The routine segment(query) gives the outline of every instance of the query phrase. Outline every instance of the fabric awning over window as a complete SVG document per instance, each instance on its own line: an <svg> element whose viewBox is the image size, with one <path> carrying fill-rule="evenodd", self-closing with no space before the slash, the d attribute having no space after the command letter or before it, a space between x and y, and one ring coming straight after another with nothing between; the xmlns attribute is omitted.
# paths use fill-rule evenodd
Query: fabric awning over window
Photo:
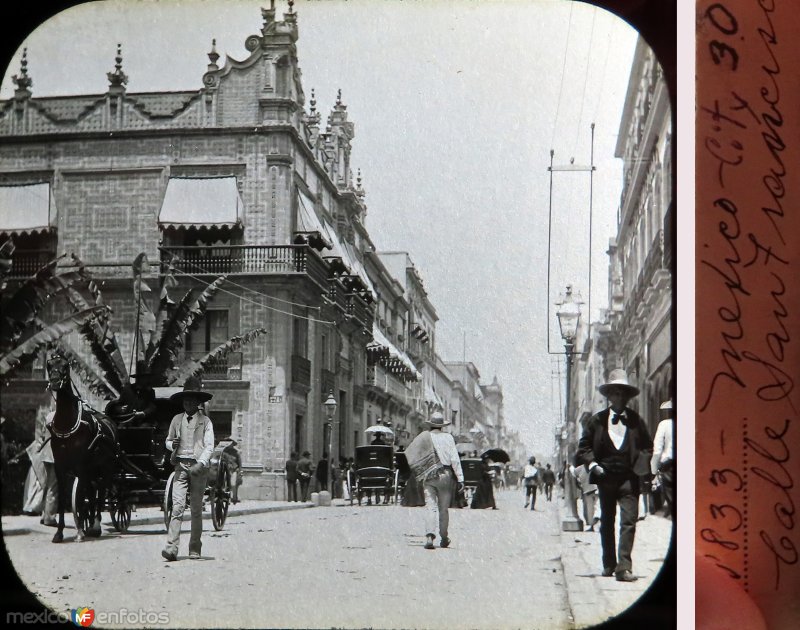
<svg viewBox="0 0 800 630"><path fill-rule="evenodd" d="M438 405L444 408L444 403L443 401L436 392L430 384L426 384L425 389L425 400Z"/></svg>
<svg viewBox="0 0 800 630"><path fill-rule="evenodd" d="M220 177L218 178L170 178L159 215L159 224L164 227L219 226L233 227L240 224L244 205L239 194L235 177Z"/></svg>
<svg viewBox="0 0 800 630"><path fill-rule="evenodd" d="M11 186L0 186L0 232L19 234L45 232L51 230L51 211L54 207L49 182L29 185Z"/></svg>
<svg viewBox="0 0 800 630"><path fill-rule="evenodd" d="M313 201L302 192L298 191L301 220L305 222L304 227L308 227L308 231L321 231L325 239L331 244L332 256L341 258L346 267L354 274L359 276L372 295L373 299L377 299L377 295L364 267L357 257L352 246L348 243L340 239L336 231L323 219L319 218L314 208Z"/></svg>
<svg viewBox="0 0 800 630"><path fill-rule="evenodd" d="M413 362L406 353L396 347L380 330L375 322L373 322L373 341L366 347L369 349L382 347L388 349L389 357L393 358L402 362L405 366L417 379L421 379L421 376Z"/></svg>

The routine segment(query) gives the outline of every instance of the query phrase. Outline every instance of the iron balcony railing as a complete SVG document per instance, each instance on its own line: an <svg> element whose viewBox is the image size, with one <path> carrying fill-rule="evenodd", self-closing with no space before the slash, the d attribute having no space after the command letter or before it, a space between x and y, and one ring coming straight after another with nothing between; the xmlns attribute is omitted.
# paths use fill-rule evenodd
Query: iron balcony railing
<svg viewBox="0 0 800 630"><path fill-rule="evenodd" d="M366 331L371 331L374 318L374 308L369 304L358 294L351 293L346 296L347 304L347 314L361 325Z"/></svg>
<svg viewBox="0 0 800 630"><path fill-rule="evenodd" d="M328 288L328 277L326 265L315 250L306 244L296 245L258 246L252 245L229 245L216 247L206 246L167 246L160 248L162 253L162 262L168 263L173 256L172 263L177 271L193 275L206 274L220 275L227 274L306 275L316 282L321 288Z"/></svg>
<svg viewBox="0 0 800 630"><path fill-rule="evenodd" d="M16 249L13 254L9 278L14 279L19 279L31 277L49 262L57 257L56 252L50 249L32 250L24 250Z"/></svg>
<svg viewBox="0 0 800 630"><path fill-rule="evenodd" d="M291 371L292 383L295 384L310 388L311 384L311 362L306 358L299 355L292 355Z"/></svg>
<svg viewBox="0 0 800 630"><path fill-rule="evenodd" d="M224 356L214 359L206 364L203 376L205 380L242 380L242 374L243 356L242 352L230 352ZM185 360L197 360L205 356L208 351L185 351L184 356Z"/></svg>

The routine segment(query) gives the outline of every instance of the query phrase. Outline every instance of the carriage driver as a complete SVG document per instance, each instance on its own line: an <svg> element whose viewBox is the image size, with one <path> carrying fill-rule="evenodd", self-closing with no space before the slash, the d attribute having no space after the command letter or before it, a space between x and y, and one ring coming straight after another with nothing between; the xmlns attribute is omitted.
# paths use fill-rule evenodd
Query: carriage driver
<svg viewBox="0 0 800 630"><path fill-rule="evenodd" d="M185 382L183 390L171 396L171 400L183 405L184 412L174 416L171 422L166 440L166 446L172 453L170 461L175 467L174 479L172 487L172 510L169 522L166 545L161 554L168 562L177 560L182 518L186 505L187 493L189 493L191 513L191 531L189 545L189 559L199 559L201 551L202 515L203 500L209 463L214 446L214 433L211 419L202 412L201 404L211 399L213 395L202 390L200 379L190 376Z"/></svg>

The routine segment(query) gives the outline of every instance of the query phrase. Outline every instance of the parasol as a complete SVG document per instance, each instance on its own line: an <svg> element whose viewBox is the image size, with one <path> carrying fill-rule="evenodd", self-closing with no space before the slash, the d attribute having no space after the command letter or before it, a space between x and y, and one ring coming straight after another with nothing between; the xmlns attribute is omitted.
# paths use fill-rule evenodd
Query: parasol
<svg viewBox="0 0 800 630"><path fill-rule="evenodd" d="M382 425L374 425L365 429L365 433L381 433L392 436L394 435L393 431L389 427Z"/></svg>
<svg viewBox="0 0 800 630"><path fill-rule="evenodd" d="M481 454L481 458L486 458L490 459L494 462L502 463L506 463L510 462L510 458L506 451L502 449L498 448L493 448L488 450Z"/></svg>

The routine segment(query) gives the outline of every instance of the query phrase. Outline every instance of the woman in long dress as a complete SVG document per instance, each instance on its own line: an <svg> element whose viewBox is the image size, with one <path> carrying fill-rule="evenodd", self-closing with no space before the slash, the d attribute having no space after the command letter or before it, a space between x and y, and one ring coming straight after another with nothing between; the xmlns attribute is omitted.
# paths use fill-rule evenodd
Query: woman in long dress
<svg viewBox="0 0 800 630"><path fill-rule="evenodd" d="M494 497L493 488L493 482L490 470L490 460L486 458L482 458L481 465L481 480L478 484L471 503L471 509L486 509L488 508L497 509Z"/></svg>

